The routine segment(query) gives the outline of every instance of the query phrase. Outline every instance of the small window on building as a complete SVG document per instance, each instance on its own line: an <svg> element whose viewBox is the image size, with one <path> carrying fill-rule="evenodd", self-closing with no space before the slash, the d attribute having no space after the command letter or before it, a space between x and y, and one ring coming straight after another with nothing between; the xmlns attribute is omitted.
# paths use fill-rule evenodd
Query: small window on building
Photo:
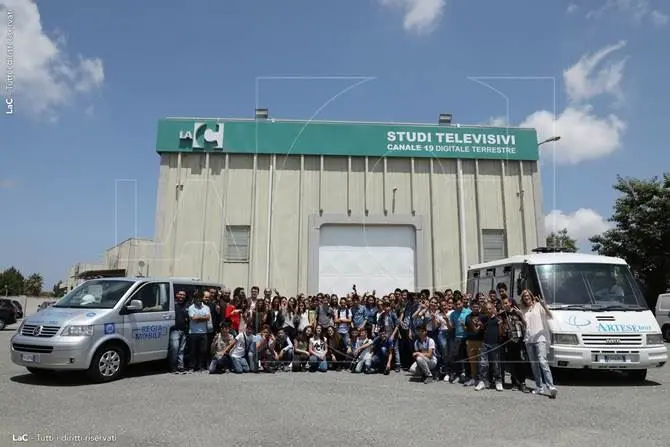
<svg viewBox="0 0 670 447"><path fill-rule="evenodd" d="M226 226L224 242L224 262L249 262L250 252L250 226L230 225Z"/></svg>
<svg viewBox="0 0 670 447"><path fill-rule="evenodd" d="M482 262L489 262L506 258L507 256L505 234L504 230L490 229L483 229L482 232L483 257Z"/></svg>

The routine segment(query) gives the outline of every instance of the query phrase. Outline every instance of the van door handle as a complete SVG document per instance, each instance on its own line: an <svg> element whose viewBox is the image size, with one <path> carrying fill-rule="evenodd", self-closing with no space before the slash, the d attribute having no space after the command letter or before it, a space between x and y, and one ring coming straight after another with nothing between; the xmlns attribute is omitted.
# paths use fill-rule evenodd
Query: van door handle
<svg viewBox="0 0 670 447"><path fill-rule="evenodd" d="M171 318L171 314L164 314L162 318L165 320L169 320Z"/></svg>

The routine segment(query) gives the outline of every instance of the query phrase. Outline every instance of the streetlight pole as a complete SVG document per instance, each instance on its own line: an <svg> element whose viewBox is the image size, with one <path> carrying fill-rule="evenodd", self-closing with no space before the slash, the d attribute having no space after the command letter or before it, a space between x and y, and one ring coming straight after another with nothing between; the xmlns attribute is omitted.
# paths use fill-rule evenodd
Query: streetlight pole
<svg viewBox="0 0 670 447"><path fill-rule="evenodd" d="M559 141L561 138L561 136L554 136L549 138L548 138L538 143L538 147L542 145L547 143Z"/></svg>

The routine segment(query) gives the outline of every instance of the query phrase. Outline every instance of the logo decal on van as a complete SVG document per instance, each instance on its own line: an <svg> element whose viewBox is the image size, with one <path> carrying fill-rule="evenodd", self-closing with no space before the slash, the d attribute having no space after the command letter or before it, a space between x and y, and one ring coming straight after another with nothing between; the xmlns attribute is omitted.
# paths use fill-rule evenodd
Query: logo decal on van
<svg viewBox="0 0 670 447"><path fill-rule="evenodd" d="M97 314L93 312L90 312L86 314L86 317L93 317Z"/></svg>
<svg viewBox="0 0 670 447"><path fill-rule="evenodd" d="M590 320L576 315L571 315L567 320L567 324L574 327L585 327L591 325L591 321Z"/></svg>
<svg viewBox="0 0 670 447"><path fill-rule="evenodd" d="M104 333L105 335L114 334L115 332L115 324L113 323L106 323L104 326Z"/></svg>

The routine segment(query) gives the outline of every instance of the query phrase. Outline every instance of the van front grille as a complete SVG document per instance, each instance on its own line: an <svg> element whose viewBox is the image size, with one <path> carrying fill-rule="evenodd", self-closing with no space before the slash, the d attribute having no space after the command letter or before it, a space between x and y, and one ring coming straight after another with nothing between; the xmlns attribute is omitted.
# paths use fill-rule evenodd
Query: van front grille
<svg viewBox="0 0 670 447"><path fill-rule="evenodd" d="M12 346L15 351L34 353L50 353L53 351L53 347L49 346L29 345L22 344L18 344L14 343Z"/></svg>
<svg viewBox="0 0 670 447"><path fill-rule="evenodd" d="M582 334L582 341L585 346L600 346L617 347L642 346L643 342L643 336L640 334Z"/></svg>
<svg viewBox="0 0 670 447"><path fill-rule="evenodd" d="M21 331L21 335L26 336L47 338L52 337L56 335L60 328L59 326L53 326L30 324L24 324L24 325Z"/></svg>

